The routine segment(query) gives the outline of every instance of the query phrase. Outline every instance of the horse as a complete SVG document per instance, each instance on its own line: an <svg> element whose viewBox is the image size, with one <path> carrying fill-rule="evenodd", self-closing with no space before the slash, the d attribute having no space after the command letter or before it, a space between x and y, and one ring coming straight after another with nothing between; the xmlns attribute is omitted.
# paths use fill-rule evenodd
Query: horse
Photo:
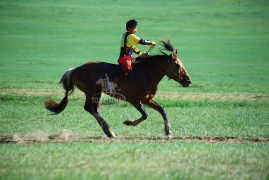
<svg viewBox="0 0 269 180"><path fill-rule="evenodd" d="M63 111L66 107L68 103L68 96L71 95L74 90L75 86L85 94L86 100L84 107L85 110L95 117L95 118L101 127L104 133L110 138L116 137L106 120L100 115L100 100L102 92L114 98L120 98L130 103L141 113L141 117L133 121L128 119L122 123L128 126L136 126L143 121L147 119L148 115L144 107L146 105L154 109L160 113L164 121L165 134L167 138L172 138L171 126L167 117L165 110L154 99L155 94L156 94L159 82L166 76L170 79L172 79L184 87L189 87L192 82L182 62L178 57L178 53L168 39L167 41L160 41L161 45L164 47L159 55L152 55L144 57L141 60L132 62L133 70L132 69L133 76L129 79L122 80L118 77L121 77L123 73L119 65L102 62L89 62L76 68L70 69L63 75L59 83L62 85L65 91L65 95L61 102L57 104L53 99L48 99L45 103L45 108L52 112L53 114L57 114ZM97 82L100 78L107 79L109 76L109 82L117 83L116 93L109 91L102 86L101 83ZM166 54L163 50L171 51L171 54Z"/></svg>
<svg viewBox="0 0 269 180"><path fill-rule="evenodd" d="M112 82L109 81L109 78L106 73L106 78L104 79L101 78L97 80L96 84L100 84L102 87L103 92L106 93L108 90L109 92L110 93L114 93L118 92L116 90L118 89L118 85L116 83Z"/></svg>

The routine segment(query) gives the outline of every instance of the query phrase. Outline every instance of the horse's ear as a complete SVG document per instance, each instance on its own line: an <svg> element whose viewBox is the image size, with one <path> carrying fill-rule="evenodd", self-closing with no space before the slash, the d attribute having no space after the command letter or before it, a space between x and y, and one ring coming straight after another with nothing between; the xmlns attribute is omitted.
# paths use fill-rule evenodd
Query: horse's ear
<svg viewBox="0 0 269 180"><path fill-rule="evenodd" d="M178 51L177 50L173 50L172 53L172 58L175 59L177 58L177 55Z"/></svg>

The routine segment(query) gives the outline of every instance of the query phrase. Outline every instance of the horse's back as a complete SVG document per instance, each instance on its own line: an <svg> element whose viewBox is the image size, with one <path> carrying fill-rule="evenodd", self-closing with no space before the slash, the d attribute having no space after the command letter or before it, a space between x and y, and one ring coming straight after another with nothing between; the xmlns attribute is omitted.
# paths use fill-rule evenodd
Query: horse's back
<svg viewBox="0 0 269 180"><path fill-rule="evenodd" d="M84 64L81 66L79 67L83 67L84 66L90 68L88 67L103 68L110 68L108 69L118 68L119 66L118 64L114 64L105 62L93 61L89 61L91 62L88 62Z"/></svg>
<svg viewBox="0 0 269 180"><path fill-rule="evenodd" d="M120 66L116 64L114 64L103 62L98 62L94 61L96 62L89 62L82 65L76 68L73 74L74 78L75 78L78 80L88 81L90 80L95 82L99 79L108 77L109 79L113 81L114 79L119 78L121 71Z"/></svg>

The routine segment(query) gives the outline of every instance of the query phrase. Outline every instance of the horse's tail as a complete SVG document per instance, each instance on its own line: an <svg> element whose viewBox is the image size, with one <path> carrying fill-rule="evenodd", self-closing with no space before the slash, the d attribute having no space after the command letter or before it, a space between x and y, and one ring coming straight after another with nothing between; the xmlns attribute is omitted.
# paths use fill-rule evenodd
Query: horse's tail
<svg viewBox="0 0 269 180"><path fill-rule="evenodd" d="M60 81L59 83L63 86L66 91L65 94L65 96L59 104L54 101L55 100L50 99L45 102L45 108L54 113L54 114L58 114L63 111L66 107L68 103L68 96L71 95L74 90L74 84L71 77L74 70L75 69L69 69L63 76Z"/></svg>

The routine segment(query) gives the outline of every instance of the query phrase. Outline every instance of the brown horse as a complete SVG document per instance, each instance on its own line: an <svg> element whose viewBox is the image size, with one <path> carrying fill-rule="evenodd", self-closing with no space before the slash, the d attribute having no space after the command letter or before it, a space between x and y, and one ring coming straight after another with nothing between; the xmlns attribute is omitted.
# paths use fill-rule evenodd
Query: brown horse
<svg viewBox="0 0 269 180"><path fill-rule="evenodd" d="M169 40L167 42L161 41L164 48L172 53L169 56L162 51L162 55L148 56L139 61L133 62L133 78L123 81L118 79L122 73L120 66L103 62L90 62L74 69L70 69L65 73L60 81L66 91L65 96L59 104L52 100L48 100L45 104L46 108L55 114L57 114L63 111L67 105L68 101L68 97L73 91L75 86L83 92L85 93L86 101L84 109L94 116L106 135L109 137L115 137L108 124L101 116L99 111L100 107L100 99L103 92L115 98L122 99L132 104L142 115L142 117L134 121L128 120L124 121L124 124L130 126L136 126L143 121L147 119L148 115L144 108L143 104L144 104L158 111L163 117L165 128L165 133L168 138L172 138L171 131L171 127L164 110L153 98L157 91L158 84L165 75L179 83L184 87L189 87L191 80L185 68L180 60L177 56L177 50L174 49Z"/></svg>

